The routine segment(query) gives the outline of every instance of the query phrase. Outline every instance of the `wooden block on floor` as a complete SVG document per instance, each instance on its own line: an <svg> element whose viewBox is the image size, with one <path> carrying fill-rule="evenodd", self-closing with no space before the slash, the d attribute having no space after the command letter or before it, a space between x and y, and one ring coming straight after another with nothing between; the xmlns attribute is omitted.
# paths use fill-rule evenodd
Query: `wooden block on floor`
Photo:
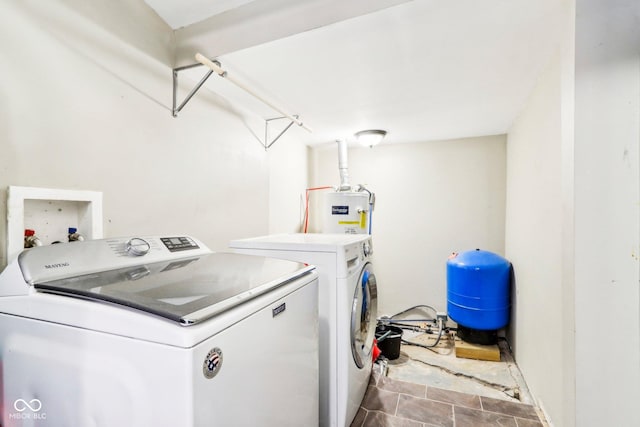
<svg viewBox="0 0 640 427"><path fill-rule="evenodd" d="M491 345L484 345L468 343L457 338L455 341L455 351L456 357L490 361L500 361L500 350L497 344Z"/></svg>

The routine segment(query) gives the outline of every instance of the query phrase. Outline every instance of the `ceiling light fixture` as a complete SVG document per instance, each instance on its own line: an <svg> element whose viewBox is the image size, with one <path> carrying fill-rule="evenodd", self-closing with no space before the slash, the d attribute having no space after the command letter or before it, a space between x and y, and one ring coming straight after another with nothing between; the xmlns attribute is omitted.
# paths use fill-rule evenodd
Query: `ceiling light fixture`
<svg viewBox="0 0 640 427"><path fill-rule="evenodd" d="M372 147L376 145L382 141L387 133L385 130L364 130L356 133L355 136L359 143L365 146Z"/></svg>

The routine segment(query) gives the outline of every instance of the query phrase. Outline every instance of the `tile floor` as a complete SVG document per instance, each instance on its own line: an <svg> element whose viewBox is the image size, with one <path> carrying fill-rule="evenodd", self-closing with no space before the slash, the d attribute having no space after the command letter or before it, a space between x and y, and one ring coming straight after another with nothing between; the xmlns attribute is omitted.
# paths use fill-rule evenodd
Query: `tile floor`
<svg viewBox="0 0 640 427"><path fill-rule="evenodd" d="M388 369L383 375L377 364L371 377L369 387L351 427L430 427L434 426L455 427L545 427L546 423L532 401L523 379L505 343L500 346L501 362L491 362L457 358L454 349L454 336L444 339L432 350L402 344L400 358L388 362ZM415 342L428 343L431 337L422 335L406 337Z"/></svg>
<svg viewBox="0 0 640 427"><path fill-rule="evenodd" d="M444 389L396 380L380 375L373 375L360 409L350 427L428 427L432 426L455 427L488 427L492 426L517 427L543 427L534 406Z"/></svg>

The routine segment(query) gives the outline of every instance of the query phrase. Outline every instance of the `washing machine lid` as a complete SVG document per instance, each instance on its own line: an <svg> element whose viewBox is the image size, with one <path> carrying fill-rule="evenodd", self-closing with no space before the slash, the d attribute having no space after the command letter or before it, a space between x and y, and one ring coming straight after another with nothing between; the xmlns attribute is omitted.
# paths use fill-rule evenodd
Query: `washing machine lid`
<svg viewBox="0 0 640 427"><path fill-rule="evenodd" d="M182 325L193 325L246 302L309 273L314 269L299 263L262 257L227 253L214 253L200 257L137 266L34 284L38 291L109 302L148 312L177 322Z"/></svg>

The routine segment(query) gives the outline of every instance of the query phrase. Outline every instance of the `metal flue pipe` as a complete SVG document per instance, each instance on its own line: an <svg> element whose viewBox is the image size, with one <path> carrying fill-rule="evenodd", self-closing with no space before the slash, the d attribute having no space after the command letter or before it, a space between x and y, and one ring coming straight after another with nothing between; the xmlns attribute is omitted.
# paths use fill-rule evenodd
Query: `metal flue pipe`
<svg viewBox="0 0 640 427"><path fill-rule="evenodd" d="M340 180L340 184L339 191L351 191L351 186L349 180L347 155L347 143L345 139L337 140L338 146L339 164Z"/></svg>

